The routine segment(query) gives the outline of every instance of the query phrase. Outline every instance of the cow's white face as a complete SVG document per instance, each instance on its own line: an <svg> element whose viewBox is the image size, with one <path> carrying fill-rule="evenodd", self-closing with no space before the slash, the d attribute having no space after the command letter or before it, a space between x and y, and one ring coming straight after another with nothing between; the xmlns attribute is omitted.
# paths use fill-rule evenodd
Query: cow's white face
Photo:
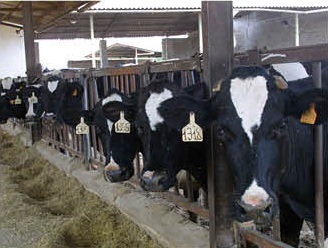
<svg viewBox="0 0 328 248"><path fill-rule="evenodd" d="M147 115L149 122L150 127L152 131L156 131L156 126L161 123L163 123L164 120L160 114L159 115L158 109L160 106L162 102L173 97L173 95L171 91L165 88L162 93L151 93L151 94L147 100L145 106L145 111Z"/></svg>
<svg viewBox="0 0 328 248"><path fill-rule="evenodd" d="M232 101L238 115L242 121L242 126L249 139L252 145L253 139L252 128L259 127L261 123L261 119L265 104L268 98L268 92L266 84L266 79L261 76L256 76L258 77L244 79L236 78L231 80L231 84L230 91Z"/></svg>
<svg viewBox="0 0 328 248"><path fill-rule="evenodd" d="M10 77L6 77L8 78L4 78L1 82L3 87L3 89L10 90L11 87L13 83L13 79Z"/></svg>
<svg viewBox="0 0 328 248"><path fill-rule="evenodd" d="M123 101L121 96L118 94L114 93L107 97L102 100L102 106L103 106L108 103L113 101L117 101L121 102ZM111 133L112 132L113 122L108 119L106 119L108 128L109 129L109 133Z"/></svg>
<svg viewBox="0 0 328 248"><path fill-rule="evenodd" d="M50 92L52 93L56 90L58 86L59 80L54 80L56 81L48 81L47 87Z"/></svg>

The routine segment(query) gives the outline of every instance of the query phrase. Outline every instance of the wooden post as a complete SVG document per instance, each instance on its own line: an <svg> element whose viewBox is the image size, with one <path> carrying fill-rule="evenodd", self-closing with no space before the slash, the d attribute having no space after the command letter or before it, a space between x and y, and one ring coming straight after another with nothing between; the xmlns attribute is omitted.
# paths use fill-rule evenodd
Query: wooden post
<svg viewBox="0 0 328 248"><path fill-rule="evenodd" d="M34 44L34 34L33 25L32 6L32 2L30 1L23 1L22 4L23 20L24 42L25 48L26 68L26 72L28 80L28 84L32 82L37 76L36 63L35 49Z"/></svg>
<svg viewBox="0 0 328 248"><path fill-rule="evenodd" d="M213 124L210 129L208 164L208 187L210 231L210 247L235 247L234 235L232 221L232 178L229 172L225 159L225 147L215 137L215 127ZM205 82L208 84L211 94L214 83L228 76L232 69L233 65L233 28L232 1L202 1L202 15L204 63L204 70Z"/></svg>

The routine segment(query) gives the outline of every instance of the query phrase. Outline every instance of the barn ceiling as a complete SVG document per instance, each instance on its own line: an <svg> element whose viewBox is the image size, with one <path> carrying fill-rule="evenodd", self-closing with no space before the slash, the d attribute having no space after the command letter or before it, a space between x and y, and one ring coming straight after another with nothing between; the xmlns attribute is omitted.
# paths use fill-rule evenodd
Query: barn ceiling
<svg viewBox="0 0 328 248"><path fill-rule="evenodd" d="M93 15L94 36L95 38L118 37L136 37L181 35L198 30L198 14L201 10L185 9L143 9L139 10L119 9L113 9L104 11L90 11L83 13L74 12L66 16L57 22L55 26L44 29L40 29L36 36L39 39L48 39L61 38L65 39L82 38L90 38L90 15Z"/></svg>
<svg viewBox="0 0 328 248"><path fill-rule="evenodd" d="M32 1L32 8L33 28L37 34L38 30L43 30L49 27L54 25L67 15L73 11L79 13L84 11L99 2L97 1ZM4 25L20 28L23 26L23 1L0 1L0 23Z"/></svg>

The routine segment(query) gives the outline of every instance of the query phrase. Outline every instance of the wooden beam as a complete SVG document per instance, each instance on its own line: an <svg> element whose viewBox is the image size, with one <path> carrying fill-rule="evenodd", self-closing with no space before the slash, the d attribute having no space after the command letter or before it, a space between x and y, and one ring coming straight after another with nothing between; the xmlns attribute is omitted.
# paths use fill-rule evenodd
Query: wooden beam
<svg viewBox="0 0 328 248"><path fill-rule="evenodd" d="M290 246L282 242L274 240L268 236L261 233L255 230L241 230L240 233L241 237L246 240L258 246L259 247L281 248L292 248L292 246Z"/></svg>
<svg viewBox="0 0 328 248"><path fill-rule="evenodd" d="M27 2L23 2L23 23L24 37L25 51L26 67L26 71L28 80L28 84L32 82L37 76L36 65L36 59L35 55L34 38L33 24L32 11L32 2L30 1L25 1Z"/></svg>
<svg viewBox="0 0 328 248"><path fill-rule="evenodd" d="M214 123L210 128L210 134L208 138L209 145L208 158L208 189L209 209L210 231L210 247L234 247L235 243L232 221L232 204L233 200L232 191L232 176L228 168L225 157L225 150L224 146L215 136L217 128ZM215 83L229 75L233 66L233 28L232 1L202 1L202 18L203 36L204 78L208 85L212 96L212 90L215 86Z"/></svg>
<svg viewBox="0 0 328 248"><path fill-rule="evenodd" d="M287 48L270 50L264 51L254 50L248 51L244 53L235 55L235 63L243 65L257 64L260 65L280 63L297 62L310 62L326 60L328 59L328 44L319 44L317 45L313 45Z"/></svg>

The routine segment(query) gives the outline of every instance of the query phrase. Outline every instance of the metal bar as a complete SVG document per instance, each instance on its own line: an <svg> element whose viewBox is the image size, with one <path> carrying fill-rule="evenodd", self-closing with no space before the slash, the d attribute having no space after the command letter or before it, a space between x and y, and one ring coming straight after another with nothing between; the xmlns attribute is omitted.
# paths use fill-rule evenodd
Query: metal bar
<svg viewBox="0 0 328 248"><path fill-rule="evenodd" d="M82 75L80 78L80 82L81 82L84 89L85 89L84 92L82 102L83 110L88 110L89 103L88 94L88 79L87 77ZM85 163L89 163L90 159L90 137L88 134L84 134L83 137L84 151L84 155Z"/></svg>
<svg viewBox="0 0 328 248"><path fill-rule="evenodd" d="M323 129L322 125L318 125L320 126L315 126L314 131L314 148L315 160L314 158L315 164L315 188L316 194L315 192L316 220L316 232L317 248L324 248L324 239L325 235L324 228L324 211L323 178ZM314 84L316 88L322 88L321 75L321 62L313 62L312 65Z"/></svg>
<svg viewBox="0 0 328 248"><path fill-rule="evenodd" d="M292 246L290 246L282 242L274 240L266 235L263 234L255 230L240 230L240 235L246 240L260 247L277 248L292 248Z"/></svg>
<svg viewBox="0 0 328 248"><path fill-rule="evenodd" d="M91 14L89 15L90 27L90 36L92 47L92 52L91 50L92 58L92 67L95 68L96 68L96 65L95 52L93 47L94 43L94 18L93 14Z"/></svg>
<svg viewBox="0 0 328 248"><path fill-rule="evenodd" d="M209 133L208 170L208 179L210 234L210 247L235 247L233 227L232 229L232 193L233 192L232 177L228 168L225 157L225 150L223 145L215 137L216 125L211 125ZM205 80L208 84L211 95L212 93L213 83L218 81L225 77L231 72L233 65L233 30L232 1L202 1L202 8L203 38L204 50L204 70Z"/></svg>

